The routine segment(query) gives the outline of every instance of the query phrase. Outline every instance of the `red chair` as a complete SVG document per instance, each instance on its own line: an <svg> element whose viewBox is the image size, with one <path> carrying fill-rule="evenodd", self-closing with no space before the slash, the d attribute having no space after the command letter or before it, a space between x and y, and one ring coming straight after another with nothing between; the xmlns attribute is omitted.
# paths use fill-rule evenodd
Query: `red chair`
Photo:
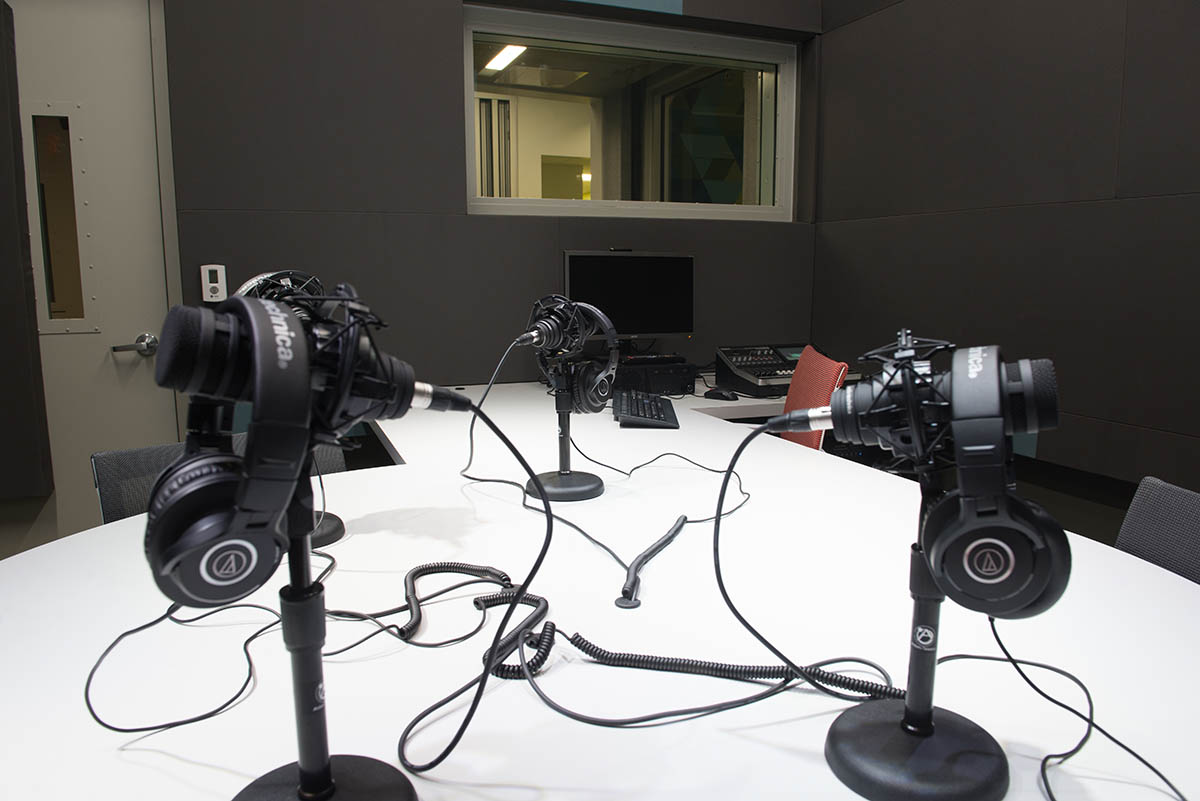
<svg viewBox="0 0 1200 801"><path fill-rule="evenodd" d="M789 412L798 409L817 407L829 405L833 392L842 385L848 370L848 364L828 358L811 346L806 346L798 359L785 402L784 411ZM782 438L819 450L822 444L823 431L781 434Z"/></svg>

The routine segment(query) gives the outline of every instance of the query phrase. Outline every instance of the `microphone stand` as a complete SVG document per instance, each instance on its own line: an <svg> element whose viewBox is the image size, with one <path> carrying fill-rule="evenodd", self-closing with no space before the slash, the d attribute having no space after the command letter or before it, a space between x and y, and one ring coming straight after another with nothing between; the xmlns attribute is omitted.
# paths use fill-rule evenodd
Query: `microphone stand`
<svg viewBox="0 0 1200 801"><path fill-rule="evenodd" d="M932 705L941 605L945 597L934 581L926 558L916 543L910 551L910 594L914 599L906 698L867 701L843 711L830 727L825 744L825 757L832 771L846 786L871 801L999 801L1007 792L1009 781L1008 762L998 742L979 725L951 711ZM940 493L934 489L927 473L920 476L922 493L921 518Z"/></svg>
<svg viewBox="0 0 1200 801"><path fill-rule="evenodd" d="M604 493L604 485L599 476L585 472L571 470L570 422L573 405L575 375L573 366L562 359L552 360L547 371L555 396L555 405L558 418L558 435L559 467L556 472L546 472L538 475L547 496L552 501L574 501L592 499ZM525 485L527 494L537 497L535 482L531 479Z"/></svg>
<svg viewBox="0 0 1200 801"><path fill-rule="evenodd" d="M376 759L354 755L329 756L321 650L325 641L325 613L322 585L312 579L310 556L313 503L311 484L308 479L312 458L310 453L286 513L286 524L290 542L288 554L289 584L280 590L281 620L284 643L291 656L295 716L298 745L298 760L278 768L255 780L235 796L234 801L413 801L418 798L411 783L398 768Z"/></svg>
<svg viewBox="0 0 1200 801"><path fill-rule="evenodd" d="M344 521L335 514L325 511L321 517L321 522L313 531L311 538L312 547L317 549L329 546L341 540L345 535L346 531Z"/></svg>

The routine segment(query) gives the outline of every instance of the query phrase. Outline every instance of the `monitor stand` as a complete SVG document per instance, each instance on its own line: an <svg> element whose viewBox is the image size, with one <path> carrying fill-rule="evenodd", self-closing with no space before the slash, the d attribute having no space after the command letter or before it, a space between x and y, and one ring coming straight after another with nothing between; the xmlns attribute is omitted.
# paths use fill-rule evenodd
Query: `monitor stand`
<svg viewBox="0 0 1200 801"><path fill-rule="evenodd" d="M674 353L659 353L649 349L654 347L655 339L650 339L651 344L646 351L640 351L635 348L636 340L629 338L617 338L619 354L619 365L627 366L686 363L686 359L681 355Z"/></svg>

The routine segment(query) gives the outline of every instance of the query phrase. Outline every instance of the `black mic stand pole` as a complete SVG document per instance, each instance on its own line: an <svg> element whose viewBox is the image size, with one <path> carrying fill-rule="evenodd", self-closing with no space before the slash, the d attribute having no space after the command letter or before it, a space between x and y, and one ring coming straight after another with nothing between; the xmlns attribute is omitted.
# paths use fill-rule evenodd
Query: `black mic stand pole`
<svg viewBox="0 0 1200 801"><path fill-rule="evenodd" d="M555 395L555 403L558 420L558 435L559 467L557 472L548 472L537 475L550 501L574 501L592 499L604 493L604 484L598 475L580 471L572 471L570 465L571 444L570 421L574 403L573 399L575 375L571 365L557 359L552 363L548 372ZM536 497L538 493L532 478L526 484L526 493Z"/></svg>
<svg viewBox="0 0 1200 801"><path fill-rule="evenodd" d="M825 744L825 758L836 776L850 789L872 801L999 801L1006 794L1010 780L1005 754L994 738L974 722L949 710L933 707L933 695L941 605L945 597L934 582L927 560L916 543L910 550L910 593L914 601L906 698L866 701L844 711L830 727ZM938 493L923 474L921 518Z"/></svg>
<svg viewBox="0 0 1200 801"><path fill-rule="evenodd" d="M411 782L398 768L376 759L354 755L329 756L321 650L325 642L325 613L322 585L312 579L310 555L313 523L313 499L310 479L311 457L310 453L287 510L286 523L290 541L288 554L289 584L280 590L281 625L285 645L291 656L295 715L298 744L298 760L278 768L250 783L235 797L235 801L415 801L417 797Z"/></svg>

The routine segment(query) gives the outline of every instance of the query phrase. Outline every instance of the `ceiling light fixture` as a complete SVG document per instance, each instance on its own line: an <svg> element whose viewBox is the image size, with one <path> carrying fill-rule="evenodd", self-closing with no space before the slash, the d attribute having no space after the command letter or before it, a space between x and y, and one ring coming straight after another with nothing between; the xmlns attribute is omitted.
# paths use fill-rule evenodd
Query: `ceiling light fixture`
<svg viewBox="0 0 1200 801"><path fill-rule="evenodd" d="M508 45L486 65L485 70L491 70L500 71L504 69L526 50L526 46L514 45Z"/></svg>

